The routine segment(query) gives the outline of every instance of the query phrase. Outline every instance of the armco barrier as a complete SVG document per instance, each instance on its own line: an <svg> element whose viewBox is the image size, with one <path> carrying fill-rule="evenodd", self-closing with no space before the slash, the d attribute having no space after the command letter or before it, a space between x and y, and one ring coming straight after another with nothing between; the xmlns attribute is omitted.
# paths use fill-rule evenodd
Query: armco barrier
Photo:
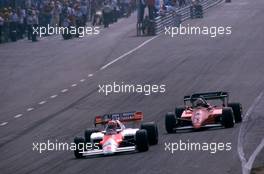
<svg viewBox="0 0 264 174"><path fill-rule="evenodd" d="M172 10L168 12L166 12L160 16L156 17L154 21L155 33L156 35L161 33L164 31L165 27L171 26L178 27L182 21L184 21L190 18L191 17L190 10L190 6L192 5L187 5L186 7L178 9L174 11ZM200 0L200 5L202 5L203 10L205 10L221 2L223 0L202 0L201 2ZM140 31L139 31L141 27L140 24L137 24L137 33L138 37L140 35Z"/></svg>

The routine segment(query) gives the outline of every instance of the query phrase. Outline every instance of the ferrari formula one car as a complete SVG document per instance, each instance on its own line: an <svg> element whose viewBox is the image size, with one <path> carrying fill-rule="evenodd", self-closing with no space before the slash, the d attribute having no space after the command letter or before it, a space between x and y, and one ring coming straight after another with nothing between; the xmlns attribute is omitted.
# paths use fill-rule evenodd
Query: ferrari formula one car
<svg viewBox="0 0 264 174"><path fill-rule="evenodd" d="M98 155L111 155L117 153L123 152L136 151L143 152L148 150L150 145L156 145L158 142L158 130L157 126L154 122L142 123L140 128L129 128L125 127L125 123L129 124L129 122L135 126L143 120L143 112L125 112L127 113L110 114L106 114L102 116L96 116L94 123L96 128L90 128L85 130L84 137L75 137L74 142L77 147L74 152L76 158L81 158L85 156ZM102 130L98 129L96 125L101 125Z"/></svg>
<svg viewBox="0 0 264 174"><path fill-rule="evenodd" d="M184 96L184 107L176 107L175 113L167 113L165 119L165 125L167 133L174 133L179 130L193 129L197 129L215 127L221 127L230 128L234 126L234 123L238 123L242 121L242 105L239 103L229 103L228 99L229 97L228 92L212 92L208 93L198 93L188 96ZM216 103L211 105L209 102Z"/></svg>

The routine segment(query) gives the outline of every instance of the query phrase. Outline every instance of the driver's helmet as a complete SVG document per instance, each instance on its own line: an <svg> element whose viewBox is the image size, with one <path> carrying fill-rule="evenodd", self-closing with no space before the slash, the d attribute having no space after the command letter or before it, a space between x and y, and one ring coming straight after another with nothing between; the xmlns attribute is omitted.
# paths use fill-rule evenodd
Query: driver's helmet
<svg viewBox="0 0 264 174"><path fill-rule="evenodd" d="M203 107L207 106L207 104L205 100L201 98L197 98L194 103L194 106L198 107L199 106Z"/></svg>
<svg viewBox="0 0 264 174"><path fill-rule="evenodd" d="M118 126L116 121L109 121L106 128L106 132L107 134L111 134L115 133Z"/></svg>

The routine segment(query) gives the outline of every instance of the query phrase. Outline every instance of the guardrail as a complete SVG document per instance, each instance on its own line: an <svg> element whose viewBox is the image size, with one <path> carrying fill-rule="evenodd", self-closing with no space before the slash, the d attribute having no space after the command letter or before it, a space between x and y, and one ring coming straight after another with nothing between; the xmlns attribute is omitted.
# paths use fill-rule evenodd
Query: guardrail
<svg viewBox="0 0 264 174"><path fill-rule="evenodd" d="M156 35L161 33L164 31L165 27L172 26L179 26L181 22L186 20L190 18L191 17L190 8L191 7L190 3L185 7L167 12L162 15L155 18L154 23L155 33ZM223 0L204 0L200 2L201 7L202 5L203 11L221 2ZM139 30L139 28L136 29ZM139 31L136 32L139 33Z"/></svg>

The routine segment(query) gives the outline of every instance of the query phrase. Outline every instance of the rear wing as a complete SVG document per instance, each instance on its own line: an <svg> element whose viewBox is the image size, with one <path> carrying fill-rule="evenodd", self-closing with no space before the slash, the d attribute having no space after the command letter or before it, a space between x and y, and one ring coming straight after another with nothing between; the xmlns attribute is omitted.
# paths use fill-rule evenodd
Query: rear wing
<svg viewBox="0 0 264 174"><path fill-rule="evenodd" d="M191 95L185 96L184 97L184 102L188 101L192 101L191 102L197 99L198 98L204 98L206 100L220 99L224 101L226 98L228 101L229 96L228 92L224 92L220 91L221 92L216 92L200 93L196 93Z"/></svg>
<svg viewBox="0 0 264 174"><path fill-rule="evenodd" d="M114 120L119 120L121 122L135 122L142 121L143 119L143 112L127 112L123 113L107 114L100 116L96 116L94 121L94 125L97 126L98 124L103 125L107 124L109 121Z"/></svg>

